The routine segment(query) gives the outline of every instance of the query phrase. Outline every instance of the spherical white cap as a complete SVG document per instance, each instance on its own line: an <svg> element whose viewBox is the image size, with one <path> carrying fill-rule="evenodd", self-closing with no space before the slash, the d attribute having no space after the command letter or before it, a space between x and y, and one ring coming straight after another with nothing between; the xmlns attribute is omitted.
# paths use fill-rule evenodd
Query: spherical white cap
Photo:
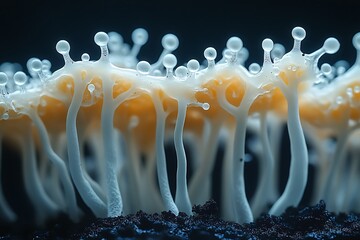
<svg viewBox="0 0 360 240"><path fill-rule="evenodd" d="M56 48L57 52L63 55L67 53L69 53L70 49L70 44L65 40L61 40L56 44Z"/></svg>
<svg viewBox="0 0 360 240"><path fill-rule="evenodd" d="M306 33L305 29L304 29L301 27L295 27L294 29L293 27L292 33L292 37L296 40L300 40L300 41L304 39L306 35Z"/></svg>
<svg viewBox="0 0 360 240"><path fill-rule="evenodd" d="M134 30L132 34L132 39L134 43L139 45L143 45L147 42L148 38L148 33L145 29L141 28L138 28Z"/></svg>
<svg viewBox="0 0 360 240"><path fill-rule="evenodd" d="M2 87L6 85L8 80L8 79L7 75L3 72L0 72L0 86L2 86Z"/></svg>
<svg viewBox="0 0 360 240"><path fill-rule="evenodd" d="M242 40L238 37L233 37L229 38L227 42L226 47L232 51L232 52L236 52L240 51L243 46L243 44Z"/></svg>
<svg viewBox="0 0 360 240"><path fill-rule="evenodd" d="M326 53L330 54L334 54L335 53L339 50L340 46L340 44L338 40L335 38L331 37L327 39L326 39L324 43L323 47Z"/></svg>
<svg viewBox="0 0 360 240"><path fill-rule="evenodd" d="M217 53L215 49L213 47L209 47L205 49L204 53L204 57L208 60L213 60L217 57Z"/></svg>
<svg viewBox="0 0 360 240"><path fill-rule="evenodd" d="M109 40L109 36L104 32L99 32L95 34L94 39L95 42L98 46L103 47L101 46L106 46L108 44Z"/></svg>
<svg viewBox="0 0 360 240"><path fill-rule="evenodd" d="M272 50L274 45L272 40L268 38L264 39L262 43L262 47L264 51L269 52Z"/></svg>
<svg viewBox="0 0 360 240"><path fill-rule="evenodd" d="M184 66L178 66L180 67L176 68L175 73L176 77L181 78L179 79L184 79L186 78L188 73L188 69Z"/></svg>
<svg viewBox="0 0 360 240"><path fill-rule="evenodd" d="M173 51L178 48L179 44L179 41L177 37L173 34L166 34L162 39L162 44L163 48L169 51Z"/></svg>
<svg viewBox="0 0 360 240"><path fill-rule="evenodd" d="M149 74L151 69L151 65L146 61L141 61L137 64L136 68L139 73L144 74Z"/></svg>
<svg viewBox="0 0 360 240"><path fill-rule="evenodd" d="M21 86L25 84L28 78L26 74L24 72L20 71L19 71L15 73L13 77L14 81L16 85Z"/></svg>
<svg viewBox="0 0 360 240"><path fill-rule="evenodd" d="M175 55L171 54L166 54L168 55L165 55L163 60L163 64L165 68L174 68L176 66L177 62L177 57L176 59Z"/></svg>
<svg viewBox="0 0 360 240"><path fill-rule="evenodd" d="M199 62L195 59L192 59L188 61L187 66L188 70L191 72L195 72L199 70L200 66Z"/></svg>

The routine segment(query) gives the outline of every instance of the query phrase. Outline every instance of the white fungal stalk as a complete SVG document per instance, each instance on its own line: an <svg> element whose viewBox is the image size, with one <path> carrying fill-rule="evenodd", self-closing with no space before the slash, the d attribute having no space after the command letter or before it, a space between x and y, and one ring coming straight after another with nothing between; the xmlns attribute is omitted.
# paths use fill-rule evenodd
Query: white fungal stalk
<svg viewBox="0 0 360 240"><path fill-rule="evenodd" d="M166 210L170 211L176 215L178 215L179 211L175 203L171 194L168 178L166 159L164 145L165 126L166 116L165 111L164 113L162 102L159 96L154 96L154 103L156 114L156 154L157 170L158 182L161 194Z"/></svg>
<svg viewBox="0 0 360 240"><path fill-rule="evenodd" d="M176 189L175 202L178 207L179 211L185 212L186 214L191 215L192 213L192 205L191 205L187 187L187 178L186 180L187 172L187 162L183 140L183 132L185 120L186 111L187 107L187 103L179 100L178 105L178 114L175 127L174 134L174 142L177 158L177 174Z"/></svg>

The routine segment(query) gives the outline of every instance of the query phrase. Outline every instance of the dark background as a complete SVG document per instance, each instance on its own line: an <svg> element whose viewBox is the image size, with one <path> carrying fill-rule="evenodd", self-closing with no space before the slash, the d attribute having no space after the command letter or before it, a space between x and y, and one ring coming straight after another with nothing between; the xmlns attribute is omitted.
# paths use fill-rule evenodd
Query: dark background
<svg viewBox="0 0 360 240"><path fill-rule="evenodd" d="M138 27L143 27L149 31L149 43L142 49L140 58L151 62L156 60L162 49L160 42L163 35L167 33L174 33L180 38L180 46L175 53L181 64L192 58L203 59L203 50L209 46L215 47L220 54L229 37L235 35L239 36L250 51L250 59L246 65L252 62L262 63L262 54L261 43L264 38L269 37L285 45L288 51L292 44L291 31L294 26L303 26L307 32L307 37L303 44L303 51L307 53L318 49L326 38L332 36L337 38L341 43L341 48L335 57L326 57L325 60L333 64L336 60L345 59L353 64L355 57L355 52L351 43L352 36L360 30L360 2L353 0L331 1L298 1L290 0L285 2L271 1L241 1L231 2L223 1L191 2L181 1L139 1L135 0L119 1L50 1L38 0L22 1L2 1L0 5L0 62L8 61L21 63L23 67L30 57L46 58L52 61L54 70L62 66L62 58L55 50L56 42L61 39L65 39L71 43L71 55L74 60L79 60L82 52L88 52L93 59L98 59L99 51L93 40L94 34L99 31L116 31L122 34L126 42L131 43L131 32Z"/></svg>

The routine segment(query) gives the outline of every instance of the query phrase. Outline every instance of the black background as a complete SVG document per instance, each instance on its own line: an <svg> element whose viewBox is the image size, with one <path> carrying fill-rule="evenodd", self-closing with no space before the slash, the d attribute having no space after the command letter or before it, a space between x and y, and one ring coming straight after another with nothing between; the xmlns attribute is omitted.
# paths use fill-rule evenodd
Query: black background
<svg viewBox="0 0 360 240"><path fill-rule="evenodd" d="M250 58L246 65L252 62L262 63L262 54L261 43L264 38L269 37L285 45L288 51L292 44L291 31L294 26L303 26L307 32L307 37L303 44L303 51L307 53L318 49L326 38L332 36L338 38L341 43L341 50L334 56L323 59L333 64L336 60L345 59L353 64L355 57L355 51L352 46L351 40L353 35L360 30L360 2L353 0L331 1L263 1L212 1L202 2L194 0L192 3L184 1L92 1L53 1L36 0L32 1L2 1L0 6L0 62L8 61L21 63L23 67L30 57L46 58L52 61L54 70L62 66L62 58L55 50L56 42L61 39L65 39L71 43L71 55L74 60L79 60L82 52L88 52L93 60L99 57L99 51L93 40L94 34L99 31L116 31L121 33L127 43L131 43L131 32L138 27L143 27L149 31L149 42L141 51L140 58L151 62L156 60L162 49L160 42L163 35L170 32L176 34L180 40L180 46L176 52L180 65L192 58L203 59L203 50L209 46L214 46L220 54L230 36L237 35L244 41L244 46L250 50Z"/></svg>

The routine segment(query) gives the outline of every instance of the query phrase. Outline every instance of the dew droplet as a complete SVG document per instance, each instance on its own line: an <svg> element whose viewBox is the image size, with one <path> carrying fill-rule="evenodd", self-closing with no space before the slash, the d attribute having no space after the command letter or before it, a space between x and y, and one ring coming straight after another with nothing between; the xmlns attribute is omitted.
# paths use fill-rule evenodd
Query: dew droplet
<svg viewBox="0 0 360 240"><path fill-rule="evenodd" d="M32 71L37 72L41 71L42 69L42 63L39 59L35 58L34 58L31 63L30 65L32 70Z"/></svg>
<svg viewBox="0 0 360 240"><path fill-rule="evenodd" d="M203 110L207 111L208 110L210 109L210 104L208 103L203 103L202 106Z"/></svg>
<svg viewBox="0 0 360 240"><path fill-rule="evenodd" d="M9 119L9 114L7 113L3 113L1 117L2 119L7 120Z"/></svg>
<svg viewBox="0 0 360 240"><path fill-rule="evenodd" d="M83 53L81 57L81 60L84 61L89 61L90 59L90 58L89 54L85 53Z"/></svg>
<svg viewBox="0 0 360 240"><path fill-rule="evenodd" d="M188 69L184 66L180 66L176 68L175 72L175 76L182 80L185 80L187 77L188 73Z"/></svg>
<svg viewBox="0 0 360 240"><path fill-rule="evenodd" d="M93 84L89 84L87 87L88 91L91 93L93 93L95 89L95 85Z"/></svg>
<svg viewBox="0 0 360 240"><path fill-rule="evenodd" d="M249 72L253 74L257 74L261 69L260 65L257 63L253 63L251 64L250 64L249 68Z"/></svg>
<svg viewBox="0 0 360 240"><path fill-rule="evenodd" d="M325 63L321 65L321 70L325 75L326 73L326 75L331 73L332 72L332 68L330 64L326 63Z"/></svg>
<svg viewBox="0 0 360 240"><path fill-rule="evenodd" d="M137 64L136 68L139 73L145 75L149 74L151 70L151 65L146 61L141 61Z"/></svg>
<svg viewBox="0 0 360 240"><path fill-rule="evenodd" d="M193 73L198 71L200 67L200 65L198 61L194 59L192 59L187 63L187 67L189 71Z"/></svg>
<svg viewBox="0 0 360 240"><path fill-rule="evenodd" d="M19 71L15 73L13 77L14 81L15 84L19 86L23 86L26 82L28 78L26 74L24 72L20 71Z"/></svg>
<svg viewBox="0 0 360 240"><path fill-rule="evenodd" d="M163 63L164 67L168 69L173 68L175 67L177 63L177 59L176 59L175 55L171 54L167 54L167 56L166 54L163 60Z"/></svg>

